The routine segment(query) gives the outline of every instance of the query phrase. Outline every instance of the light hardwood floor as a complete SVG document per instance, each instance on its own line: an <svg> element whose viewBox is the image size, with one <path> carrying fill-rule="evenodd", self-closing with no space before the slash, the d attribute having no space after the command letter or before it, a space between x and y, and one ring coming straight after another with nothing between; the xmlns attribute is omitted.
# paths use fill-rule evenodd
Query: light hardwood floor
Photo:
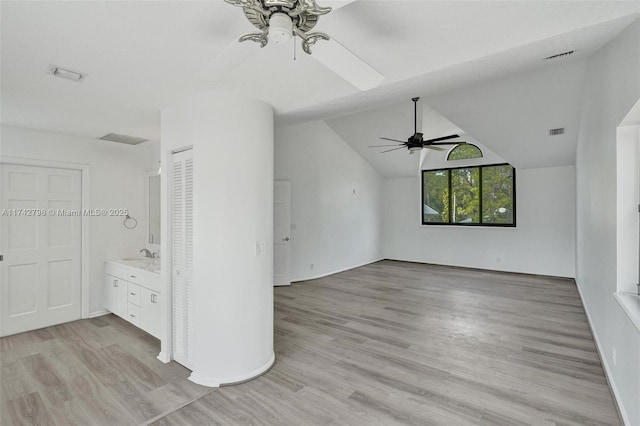
<svg viewBox="0 0 640 426"><path fill-rule="evenodd" d="M2 424L119 424L196 425L212 424L301 425L619 425L619 421L573 280L388 261L384 261L328 277L275 289L275 345L277 360L274 368L258 379L239 385L212 390L187 382L188 371L174 363L164 365L155 359L159 342L114 316L85 320L1 339Z"/></svg>

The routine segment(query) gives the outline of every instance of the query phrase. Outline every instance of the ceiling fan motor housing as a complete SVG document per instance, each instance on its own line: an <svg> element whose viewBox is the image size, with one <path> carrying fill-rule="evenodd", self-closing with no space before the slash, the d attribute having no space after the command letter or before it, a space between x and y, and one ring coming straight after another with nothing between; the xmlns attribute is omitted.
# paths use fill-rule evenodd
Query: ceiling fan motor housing
<svg viewBox="0 0 640 426"><path fill-rule="evenodd" d="M261 32L245 34L239 38L239 42L250 41L258 42L264 48L271 39L276 43L285 43L295 35L300 37L302 41L302 47L305 53L311 54L311 48L318 40L330 40L329 36L321 32L309 32L317 24L319 16L329 13L333 9L329 7L321 7L316 4L316 0L225 0L225 2L242 8L246 17Z"/></svg>
<svg viewBox="0 0 640 426"><path fill-rule="evenodd" d="M291 22L292 31L294 27L305 33L314 28L318 21L319 15L312 13L308 13L306 8L304 8L304 2L299 2L296 0L277 0L273 1L267 0L256 0L254 6L245 5L241 3L236 3L236 0L224 0L229 3L243 7L243 10L249 22L261 31L268 30L273 25L278 23L273 21L273 16L281 14L287 16ZM316 5L313 1L312 5Z"/></svg>

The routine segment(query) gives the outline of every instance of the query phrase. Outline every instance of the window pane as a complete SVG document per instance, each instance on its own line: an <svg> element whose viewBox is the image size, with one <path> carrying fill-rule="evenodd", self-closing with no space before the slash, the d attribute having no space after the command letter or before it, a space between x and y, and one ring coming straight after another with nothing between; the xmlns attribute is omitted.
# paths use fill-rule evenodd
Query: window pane
<svg viewBox="0 0 640 426"><path fill-rule="evenodd" d="M514 211L513 207L513 167L509 165L484 167L482 173L482 194L483 216L483 223L490 224L513 224Z"/></svg>
<svg viewBox="0 0 640 426"><path fill-rule="evenodd" d="M476 146L472 144L460 144L453 148L448 155L447 157L447 161L464 159L478 158L483 157L481 150Z"/></svg>
<svg viewBox="0 0 640 426"><path fill-rule="evenodd" d="M432 223L449 223L449 171L445 170L439 170L437 171L427 171L423 172L423 223L431 222Z"/></svg>
<svg viewBox="0 0 640 426"><path fill-rule="evenodd" d="M452 204L452 222L465 224L470 223L480 223L479 204L479 168L475 167L473 168L467 168L451 170L452 192L451 202Z"/></svg>

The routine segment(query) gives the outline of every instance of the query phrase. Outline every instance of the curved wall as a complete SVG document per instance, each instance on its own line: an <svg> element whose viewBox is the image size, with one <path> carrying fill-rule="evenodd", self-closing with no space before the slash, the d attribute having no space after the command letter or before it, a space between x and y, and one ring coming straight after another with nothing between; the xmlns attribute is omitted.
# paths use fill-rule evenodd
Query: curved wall
<svg viewBox="0 0 640 426"><path fill-rule="evenodd" d="M194 292L195 296L193 372L190 379L197 383L212 386L246 380L267 370L274 362L273 341L273 129L273 109L261 101L209 91L162 110L162 134L163 170L168 170L171 149L192 145L194 150ZM256 242L264 242L266 254L256 255ZM167 227L168 214L163 214L164 231Z"/></svg>

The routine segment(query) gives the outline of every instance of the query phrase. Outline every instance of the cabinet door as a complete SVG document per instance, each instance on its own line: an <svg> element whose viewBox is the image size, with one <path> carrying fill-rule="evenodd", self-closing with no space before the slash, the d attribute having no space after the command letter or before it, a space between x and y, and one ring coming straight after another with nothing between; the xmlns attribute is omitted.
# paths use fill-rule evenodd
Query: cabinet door
<svg viewBox="0 0 640 426"><path fill-rule="evenodd" d="M163 326L161 307L161 294L146 288L142 288L140 323L140 327L147 332L157 338L161 338L161 334Z"/></svg>
<svg viewBox="0 0 640 426"><path fill-rule="evenodd" d="M117 298L117 309L116 314L123 318L127 318L128 314L128 282L119 278L116 278Z"/></svg>
<svg viewBox="0 0 640 426"><path fill-rule="evenodd" d="M104 289L105 293L105 308L114 314L118 314L118 309L117 304L118 300L117 293L117 278L109 274L106 274L105 277Z"/></svg>

